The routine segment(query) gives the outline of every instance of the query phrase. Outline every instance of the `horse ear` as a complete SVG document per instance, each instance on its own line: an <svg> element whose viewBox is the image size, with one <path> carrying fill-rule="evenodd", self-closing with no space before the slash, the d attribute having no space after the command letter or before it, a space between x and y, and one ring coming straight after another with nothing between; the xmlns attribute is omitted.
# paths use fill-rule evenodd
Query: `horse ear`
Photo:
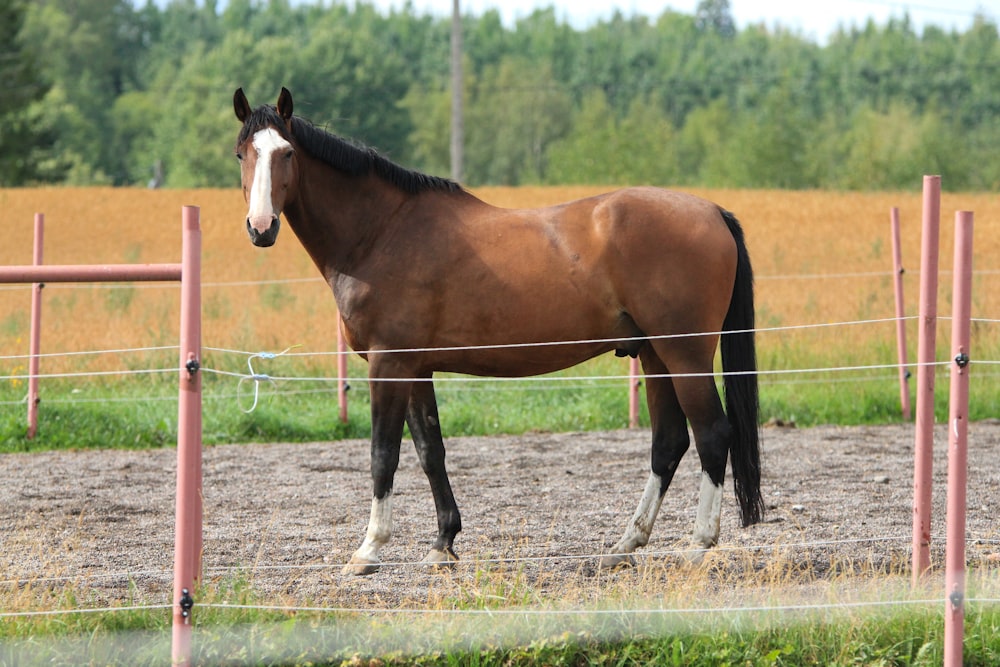
<svg viewBox="0 0 1000 667"><path fill-rule="evenodd" d="M277 103L277 110L280 116L287 122L291 120L293 113L293 102L291 93L284 87L282 87Z"/></svg>
<svg viewBox="0 0 1000 667"><path fill-rule="evenodd" d="M234 108L236 116L240 121L245 123L252 113L250 105L241 86L241 88L236 89L234 96Z"/></svg>

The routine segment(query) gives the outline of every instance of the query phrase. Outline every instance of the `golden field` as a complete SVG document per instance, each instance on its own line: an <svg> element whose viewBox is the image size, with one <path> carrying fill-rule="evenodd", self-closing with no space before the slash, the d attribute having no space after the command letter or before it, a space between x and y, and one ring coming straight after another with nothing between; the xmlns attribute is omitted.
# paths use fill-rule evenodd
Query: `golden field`
<svg viewBox="0 0 1000 667"><path fill-rule="evenodd" d="M163 190L93 188L0 189L0 204L6 229L0 260L5 264L30 264L34 212L45 213L44 261L48 264L155 263L180 261L182 205L200 206L203 237L203 346L251 351L279 351L296 344L300 353L335 350L336 309L331 294L292 233L284 230L274 248L258 249L248 241L244 223L246 207L238 190ZM697 190L699 194L734 212L744 225L757 277L758 327L775 327L887 318L894 315L891 273L890 207L901 208L907 315L917 313L921 204L920 192L881 193ZM48 286L44 292L42 351L48 353L176 345L178 288L171 284L121 286ZM993 194L944 194L942 198L940 315L950 314L950 276L954 212L960 208L976 212L974 317L1000 319L1000 198ZM896 350L892 323L796 332L762 332L759 337L762 367L792 367L810 357L842 360L844 364L884 362ZM0 286L0 357L23 355L28 352L29 288ZM607 191L600 187L478 188L473 191L489 203L511 207L542 206ZM24 367L23 360L0 359L0 374L9 375ZM58 370L65 364L47 358L43 372ZM995 324L975 329L994 341ZM915 350L915 323L909 323L910 349ZM943 325L939 348L947 349L947 327ZM226 369L242 372L245 361ZM108 365L120 368L121 358ZM139 368L142 362L124 361Z"/></svg>

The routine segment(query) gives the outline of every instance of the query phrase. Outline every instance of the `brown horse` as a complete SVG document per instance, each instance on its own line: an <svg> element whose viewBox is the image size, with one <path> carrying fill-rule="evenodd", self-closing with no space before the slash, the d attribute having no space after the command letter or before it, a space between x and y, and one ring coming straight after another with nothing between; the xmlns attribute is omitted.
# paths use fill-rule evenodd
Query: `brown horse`
<svg viewBox="0 0 1000 667"><path fill-rule="evenodd" d="M248 213L246 223L252 243L265 248L275 242L282 214L333 290L347 342L368 361L371 392L373 498L367 536L343 571L363 575L378 570L380 550L391 536L391 499L404 422L408 424L437 507L438 535L424 562L439 566L457 560L452 544L462 524L445 468L445 453L432 379L434 371L490 376L527 376L561 370L610 351L642 359L652 430L651 472L638 508L620 540L602 560L603 567L631 561L630 553L647 543L657 512L680 459L689 446L689 421L703 471L693 540L703 549L718 541L722 487L729 455L744 526L761 520L761 512L752 270L739 222L719 206L690 195L653 188L631 188L543 209L509 210L489 206L452 181L410 171L365 148L328 133L293 115L293 98L283 87L276 105L252 109L241 88L234 95L235 114L243 124L236 143ZM726 404L724 412L712 372L720 333Z"/></svg>

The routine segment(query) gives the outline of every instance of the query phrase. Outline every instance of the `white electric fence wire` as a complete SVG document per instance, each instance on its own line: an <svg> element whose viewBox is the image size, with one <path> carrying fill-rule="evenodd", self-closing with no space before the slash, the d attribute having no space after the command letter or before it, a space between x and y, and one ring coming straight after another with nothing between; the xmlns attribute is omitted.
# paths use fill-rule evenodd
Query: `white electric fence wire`
<svg viewBox="0 0 1000 667"><path fill-rule="evenodd" d="M109 580L124 580L129 581L161 578L169 581L173 576L173 570L149 570L147 571L127 571L96 573L89 573L77 575L67 575L55 577L25 577L14 579L0 580L0 586L16 586L20 587L29 585L67 583L90 583Z"/></svg>
<svg viewBox="0 0 1000 667"><path fill-rule="evenodd" d="M425 382L462 384L467 383L484 382L484 378L469 376L457 376L393 378L349 377L344 378L316 376L308 377L258 375L251 377L246 374L203 367L204 372L222 376L260 381L283 382L336 382L342 380L349 382L390 383L406 383ZM685 378L754 375L761 376L773 375L777 376L826 372L847 372L889 369L898 369L900 364L877 364L871 365L799 369L783 369L748 371L648 374L641 377L648 378ZM627 374L614 374L591 376L544 376L544 381L563 383L569 382L626 380L632 377ZM537 381L534 377L490 377L488 382L503 384ZM950 361L907 364L907 367L934 366L943 367L950 366Z"/></svg>
<svg viewBox="0 0 1000 667"><path fill-rule="evenodd" d="M880 538L864 538L808 542L742 546L738 545L712 547L708 553L757 553L781 550L806 551L811 549L882 543L897 543L909 545L910 537L884 537ZM608 553L592 554L502 557L462 560L454 562L452 566L477 569L481 566L519 564L533 564L554 562L599 560ZM345 563L319 563L300 565L256 565L252 567L224 566L207 567L206 572L223 573L282 571L311 571L331 569L339 571ZM668 557L684 557L692 551L703 551L698 547L633 552L629 555L637 561ZM384 561L379 564L382 568L404 568L425 569L428 564L422 561ZM966 537L966 543L979 546L1000 544L1000 540Z"/></svg>
<svg viewBox="0 0 1000 667"><path fill-rule="evenodd" d="M27 375L23 374L15 375L0 376L0 380L8 381L17 380L25 380L35 377L42 379L95 377L112 376L137 375L144 375L170 373L174 373L178 372L178 368L161 368L158 369L118 370L104 371L88 371L56 373L50 373L34 375Z"/></svg>
<svg viewBox="0 0 1000 667"><path fill-rule="evenodd" d="M297 613L432 616L549 617L654 616L703 615L819 611L927 606L943 604L940 598L919 598L913 599L817 603L808 604L731 606L723 607L664 607L596 609L555 609L525 608L473 609L400 607L369 608L217 603L200 603L197 608L206 609L262 611ZM44 616L62 616L76 614L97 614L172 609L174 605L160 604L119 607L17 612L1 612L0 618L14 618ZM967 605L991 605L1000 603L1000 599L970 597L965 600Z"/></svg>
<svg viewBox="0 0 1000 667"><path fill-rule="evenodd" d="M806 551L811 549L886 543L910 544L910 537L884 537L880 538L861 538L791 543L778 543L759 545L724 545L713 547L710 551L714 553L759 553L771 551ZM132 580L161 578L167 580L174 575L170 570L151 570L98 573L89 573L77 576L26 578L0 580L0 586L22 586L30 584L50 584L80 582L93 582L118 579ZM575 554L462 559L453 563L453 567L478 569L484 566L518 564L533 564L572 561L599 560L607 553ZM240 566L205 566L205 574L237 574L249 572L303 572L329 570L339 571L346 563L320 563ZM630 555L637 561L668 557L684 556L692 550L679 548L635 552ZM401 568L424 569L428 566L424 561L382 561L380 568ZM975 546L1000 545L1000 539L968 537L965 544Z"/></svg>
<svg viewBox="0 0 1000 667"><path fill-rule="evenodd" d="M207 603L200 606L210 608L294 612L331 613L341 614L354 613L400 615L491 616L521 616L526 617L565 616L595 616L684 615L729 614L775 612L818 611L845 609L921 606L942 603L941 599L915 599L909 600L869 601L763 606L698 607L676 608L666 607L595 609L540 609L536 608L474 609L429 609L410 607L363 609L339 607L299 607L275 605L241 605L218 603Z"/></svg>
<svg viewBox="0 0 1000 667"><path fill-rule="evenodd" d="M248 374L203 367L204 372L240 379L235 398L239 401L242 397L242 384L248 381L254 381L253 403L249 409L241 409L248 413L253 411L259 402L260 382L334 382L338 381L369 382L399 382L432 381L428 378L388 378L384 379L362 378L298 377L273 376L255 372L252 365L254 359L273 359L280 356L326 356L355 353L334 351L292 353L290 347L280 353L258 352L209 347L204 351L248 356ZM684 334L618 339L596 339L520 344L431 348L413 348L379 351L383 353L407 353L441 351L466 351L579 344L612 343L660 338L674 338L690 336L721 335L741 332L704 332L693 334ZM595 387L600 383L632 379L631 375L616 374L599 376L548 376L529 378L440 377L435 380L442 383L522 383L545 382L564 387L570 382L585 382L587 387ZM786 376L794 374L855 372L898 369L900 364L870 365L804 369L778 369L723 373L665 374L646 377L692 377L749 374L756 374L766 381L769 376ZM834 323L808 324L756 329L755 333L765 333L896 322L898 317ZM157 352L178 349L177 345L139 348L128 348L62 353L45 353L39 357L74 356ZM64 378L173 372L172 368L161 369L79 372L75 373L39 374L39 378ZM785 384L830 382L887 381L892 378L882 377L848 378L837 380L809 380L777 381L773 384ZM0 380L28 380L29 374L0 376ZM0 356L0 360L27 360L31 355ZM1000 324L1000 320L976 318L977 323ZM977 364L996 365L1000 362L991 360L977 360ZM925 364L946 367L949 362L942 361ZM4 402L0 405L22 404L24 400ZM921 367L918 362L906 366ZM377 352L370 350L362 353L373 354ZM919 319L915 317L907 317L903 320ZM480 390L495 389L491 386Z"/></svg>
<svg viewBox="0 0 1000 667"><path fill-rule="evenodd" d="M0 612L0 618L20 618L50 616L63 616L77 614L99 614L156 610L173 609L173 604L154 604L150 605L137 605L120 607L90 608L77 608L69 610L49 610L14 612Z"/></svg>
<svg viewBox="0 0 1000 667"><path fill-rule="evenodd" d="M546 392L557 388L576 390L616 389L620 387L620 377L613 380L595 380L583 375L584 382L573 384L548 382L547 378L523 378L528 384L516 387L494 385L491 378L478 378L484 386L445 386L438 389L439 395L460 391L464 394L471 392L494 393L513 390L519 392ZM881 374L838 378L786 379L762 378L762 385L773 386L783 386L821 384L825 385L888 382L898 382L898 374ZM50 396L45 399L46 404L142 403L177 402L177 396L141 396L90 398L76 396L63 398ZM274 386L271 395L286 397L316 395L332 395L338 391L336 387L325 387L314 389L286 389L271 381ZM203 401L226 401L235 400L239 403L243 401L245 395L239 391L214 393L203 390ZM26 395L17 401L0 401L0 406L26 405L28 399ZM976 380L999 377L1000 373L978 373L974 376ZM978 365L991 364L1000 365L1000 361L976 361ZM368 378L352 381L364 386ZM330 379L322 378L317 381L329 385ZM238 376L243 381L251 380L252 376ZM204 368L206 372L212 373L214 369ZM642 381L644 376L635 379ZM303 382L310 378L301 378Z"/></svg>
<svg viewBox="0 0 1000 667"><path fill-rule="evenodd" d="M108 354L120 354L143 353L172 350L175 351L179 349L178 345L162 346L135 348L109 349L101 350L49 353L41 353L37 355L24 354L22 355L16 355L0 356L0 361L29 359L36 355L39 358L64 357L87 356L96 356Z"/></svg>
<svg viewBox="0 0 1000 667"><path fill-rule="evenodd" d="M818 323L740 330L616 338L591 339L470 346L449 346L443 347L350 351L290 352L293 346L280 353L258 352L204 346L203 351L246 356L251 360L255 358L272 359L278 356L300 357L313 357L363 354L370 355L375 354L440 352L530 348L590 344L606 344L643 341L647 340L726 335L752 332L756 334L889 323L901 320L917 320L917 315L901 318L886 318L830 323ZM177 350L177 345L136 348L127 348L39 354L38 358L66 357L140 353ZM898 368L898 364L809 369L763 370L756 371L757 375L827 371L860 370ZM126 374L136 372L165 372L161 369L156 371L110 371L93 373L57 374L41 374L37 377L75 377L93 374ZM30 359L33 355L0 355L0 361L14 361ZM253 380L256 374L251 371L249 375L220 371L214 372ZM0 376L0 380L12 380L27 379L30 375L16 375ZM1000 320L975 318L972 322L983 323L1000 323ZM629 377L615 375L585 379L621 379ZM685 374L676 377L690 377L709 374ZM270 378L262 374L259 379L288 379L284 378ZM949 321L948 317L940 317L940 321Z"/></svg>
<svg viewBox="0 0 1000 667"><path fill-rule="evenodd" d="M386 350L365 350L356 353L368 355L395 353L415 353L532 348L584 344L604 344L643 341L653 339L668 339L756 332L756 333L892 322L897 321L897 317L849 322L803 325L722 332L710 332L619 338L488 345L478 346L455 346L431 348L409 348ZM273 376L253 373L249 376L219 369L205 368L206 372L219 375L240 378L240 382L253 379L255 386L254 404L256 408L260 382L295 381L336 382L342 381L395 382L423 382L464 383L483 382L482 378L474 377L404 378L338 378ZM822 371L837 372L899 368L898 364L879 365L816 369L793 369L762 371L739 371L724 373L720 375L757 375L803 373ZM547 376L538 379L555 382L603 381L631 379L631 374L598 376ZM222 348L205 348L210 351L228 354L247 355L251 360L271 353L252 353L245 351ZM674 378L681 377L713 377L721 374L713 372L697 373L648 375L644 377ZM355 353L347 352L289 353L287 349L282 355L293 356L325 356ZM490 382L525 382L533 379L512 377L508 378L491 378Z"/></svg>
<svg viewBox="0 0 1000 667"><path fill-rule="evenodd" d="M322 356L392 354L467 351L537 348L560 346L606 344L638 342L649 340L660 340L753 333L757 334L851 326L891 323L901 320L917 320L917 315L901 318L885 318L827 323L817 323L724 331L717 331L626 337L606 338L483 345L361 350L340 352L336 351L290 353L286 355L290 357L303 356ZM249 351L207 347L206 351L240 355L254 354ZM943 321L947 318L938 318Z"/></svg>
<svg viewBox="0 0 1000 667"><path fill-rule="evenodd" d="M920 599L914 600L833 603L806 605L787 605L734 607L673 608L665 607L640 609L545 609L531 608L509 609L427 609L411 607L379 608L326 607L306 606L234 604L228 603L200 603L198 607L204 609L275 611L291 613L367 614L406 615L509 616L584 616L678 614L708 614L749 612L819 610L935 604L941 604L940 599ZM21 618L47 616L63 616L77 614L97 614L172 609L173 605L160 604L119 607L13 612L0 612L0 618Z"/></svg>

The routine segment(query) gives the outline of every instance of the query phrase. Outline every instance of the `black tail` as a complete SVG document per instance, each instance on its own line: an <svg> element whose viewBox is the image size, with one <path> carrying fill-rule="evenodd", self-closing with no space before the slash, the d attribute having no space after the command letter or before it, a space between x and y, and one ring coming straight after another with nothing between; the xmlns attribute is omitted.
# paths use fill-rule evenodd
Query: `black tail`
<svg viewBox="0 0 1000 667"><path fill-rule="evenodd" d="M736 218L727 211L719 209L737 244L738 255L736 275L732 298L724 323L724 332L721 338L721 351L724 380L726 411L733 433L730 450L730 458L734 479L735 493L741 508L742 524L746 526L759 522L763 517L764 508L760 490L759 403L754 328L755 324L753 273L741 226Z"/></svg>

